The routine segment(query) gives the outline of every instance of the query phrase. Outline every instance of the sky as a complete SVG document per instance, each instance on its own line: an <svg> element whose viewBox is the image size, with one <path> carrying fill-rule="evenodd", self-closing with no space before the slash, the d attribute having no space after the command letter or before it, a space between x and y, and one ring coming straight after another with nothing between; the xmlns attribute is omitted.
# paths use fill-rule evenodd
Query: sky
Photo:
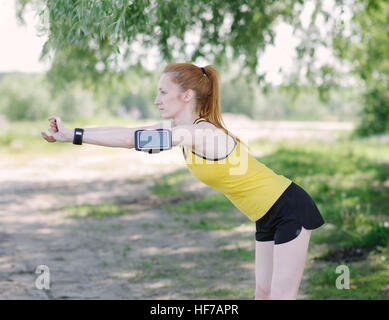
<svg viewBox="0 0 389 320"><path fill-rule="evenodd" d="M26 16L27 25L24 26L17 22L15 11L15 0L0 0L0 42L1 46L0 53L0 72L20 71L23 72L45 72L51 64L39 62L40 51L47 38L44 36L39 37L35 26L37 25L38 19L31 11Z"/></svg>
<svg viewBox="0 0 389 320"><path fill-rule="evenodd" d="M0 72L9 72L13 71L26 72L44 72L48 70L50 66L50 62L40 62L39 58L42 47L47 38L45 35L38 35L37 26L39 19L35 13L29 10L25 16L26 25L22 25L17 21L15 13L15 0L0 0L0 41L1 45L0 54ZM274 84L279 84L282 80L281 76L278 72L280 67L286 72L291 69L297 40L292 34L292 27L282 23L277 26L275 42L274 46L268 46L264 54L261 58L261 63L259 69L260 72L266 72L266 76L267 80ZM307 19L313 8L307 1L302 17L303 23L306 23ZM322 54L323 59L328 58L328 52Z"/></svg>

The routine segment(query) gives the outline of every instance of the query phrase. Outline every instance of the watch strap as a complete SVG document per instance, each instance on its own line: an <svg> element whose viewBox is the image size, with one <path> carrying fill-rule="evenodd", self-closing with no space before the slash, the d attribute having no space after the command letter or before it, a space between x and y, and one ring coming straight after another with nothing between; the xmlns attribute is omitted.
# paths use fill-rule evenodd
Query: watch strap
<svg viewBox="0 0 389 320"><path fill-rule="evenodd" d="M82 144L84 129L80 128L76 128L75 127L74 132L73 144L79 145L83 145Z"/></svg>

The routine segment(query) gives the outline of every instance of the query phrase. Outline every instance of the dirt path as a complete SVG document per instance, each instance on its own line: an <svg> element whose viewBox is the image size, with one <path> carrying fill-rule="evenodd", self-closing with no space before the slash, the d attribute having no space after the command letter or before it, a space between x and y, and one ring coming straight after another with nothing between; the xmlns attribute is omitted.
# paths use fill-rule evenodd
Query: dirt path
<svg viewBox="0 0 389 320"><path fill-rule="evenodd" d="M12 159L0 156L0 299L191 299L204 298L206 291L212 286L220 295L215 298L223 298L224 283L220 279L232 272L237 281L233 287L245 293L237 297L245 298L254 292L247 293L254 284L254 261L245 261L239 264L239 268L220 268L215 257L218 250L236 247L252 250L254 244L252 240L253 226L247 227L243 216L241 227L230 230L218 230L212 231L182 228L182 224L175 216L163 210L148 188L164 174L184 167L180 151L176 148L164 154L159 160L132 150L112 149L86 145L54 158L42 155L38 157L20 156ZM225 117L225 121L230 130L239 135L239 128L245 128L253 138L270 136L274 139L299 138L336 139L335 130L350 130L351 124L311 123L258 123L243 117ZM113 202L128 210L128 214L96 219L71 218L63 206L91 205L103 202ZM35 282L39 275L34 272L39 265L46 265L50 271L50 290L38 290ZM212 192L209 188L193 180L193 187L200 192ZM190 280L185 273L192 269ZM231 261L231 266L236 266L237 262Z"/></svg>

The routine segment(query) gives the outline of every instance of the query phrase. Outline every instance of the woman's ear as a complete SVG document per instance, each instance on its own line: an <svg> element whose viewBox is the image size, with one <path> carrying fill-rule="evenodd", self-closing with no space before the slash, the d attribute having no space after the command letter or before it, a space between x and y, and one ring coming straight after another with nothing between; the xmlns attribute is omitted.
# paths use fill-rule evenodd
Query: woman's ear
<svg viewBox="0 0 389 320"><path fill-rule="evenodd" d="M188 90L184 92L183 97L184 101L188 102L194 98L195 94L195 93L192 89L188 89Z"/></svg>

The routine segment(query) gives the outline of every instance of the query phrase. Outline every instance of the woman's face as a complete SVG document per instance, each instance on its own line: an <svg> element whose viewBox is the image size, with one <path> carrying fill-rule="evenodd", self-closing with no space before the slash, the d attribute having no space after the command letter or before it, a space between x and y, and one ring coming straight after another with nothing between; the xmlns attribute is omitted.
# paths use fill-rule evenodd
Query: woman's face
<svg viewBox="0 0 389 320"><path fill-rule="evenodd" d="M179 86L175 83L170 80L171 75L164 73L161 77L158 84L158 93L156 98L154 104L158 106L161 113L162 118L169 119L175 118L178 113L183 110L185 103L182 99L182 93Z"/></svg>

